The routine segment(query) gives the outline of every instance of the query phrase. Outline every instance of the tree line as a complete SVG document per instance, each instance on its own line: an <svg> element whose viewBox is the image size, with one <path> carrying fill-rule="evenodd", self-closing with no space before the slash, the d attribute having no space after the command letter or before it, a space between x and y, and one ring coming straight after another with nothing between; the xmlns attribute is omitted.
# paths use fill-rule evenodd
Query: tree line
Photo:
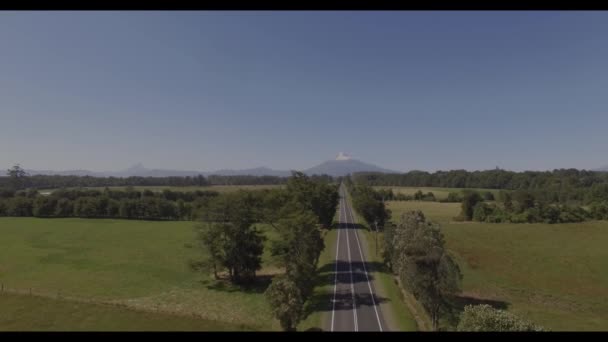
<svg viewBox="0 0 608 342"><path fill-rule="evenodd" d="M469 188L504 189L508 190L525 189L552 189L589 188L596 184L608 184L608 173L573 169L558 169L551 171L532 171L518 172L495 169L494 170L476 171L457 170L445 171L439 171L432 173L421 171L412 171L400 174L366 173L357 173L353 175L354 182L363 183L373 186L397 186L420 187Z"/></svg>
<svg viewBox="0 0 608 342"><path fill-rule="evenodd" d="M550 224L580 222L588 220L608 220L608 200L594 201L585 206L563 204L548 196L542 191L517 190L512 192L500 191L498 197L498 201L488 202L476 191L464 191L460 214L456 220L496 223L546 223Z"/></svg>
<svg viewBox="0 0 608 342"><path fill-rule="evenodd" d="M194 176L143 177L138 176L122 177L103 177L68 175L28 175L21 166L17 165L8 170L6 176L0 176L0 189L7 189L18 190L30 188L42 190L44 189L67 188L90 187L147 186L157 186L178 187L195 186L232 185L278 185L285 184L289 177L269 176L237 175L209 175L206 177L201 174ZM333 182L336 180L329 175L312 175L310 178L316 181Z"/></svg>

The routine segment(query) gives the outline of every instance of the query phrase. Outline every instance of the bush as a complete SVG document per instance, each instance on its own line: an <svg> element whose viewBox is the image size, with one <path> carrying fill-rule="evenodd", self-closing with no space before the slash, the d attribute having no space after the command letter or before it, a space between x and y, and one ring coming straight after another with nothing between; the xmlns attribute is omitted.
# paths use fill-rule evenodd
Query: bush
<svg viewBox="0 0 608 342"><path fill-rule="evenodd" d="M487 191L485 192L484 192L482 196L485 201L494 201L495 199L495 198L492 192Z"/></svg>
<svg viewBox="0 0 608 342"><path fill-rule="evenodd" d="M484 304L482 305L467 305L460 317L460 321L457 327L457 331L495 331L499 332L508 331L544 331L543 328L528 321L505 311L492 308L490 305Z"/></svg>

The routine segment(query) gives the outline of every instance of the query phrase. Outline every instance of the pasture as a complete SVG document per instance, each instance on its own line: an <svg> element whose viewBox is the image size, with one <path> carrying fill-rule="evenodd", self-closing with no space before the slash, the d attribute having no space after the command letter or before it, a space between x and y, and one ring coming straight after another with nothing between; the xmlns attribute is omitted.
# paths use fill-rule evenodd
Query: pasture
<svg viewBox="0 0 608 342"><path fill-rule="evenodd" d="M406 202L387 202L395 222L404 211L419 209L430 219L441 224L447 247L456 257L464 277L462 303L487 303L525 317L551 330L608 330L608 247L608 221L603 221L563 224L499 224L464 222L453 222L452 218L458 215L460 208L459 203L443 203L410 201Z"/></svg>
<svg viewBox="0 0 608 342"><path fill-rule="evenodd" d="M118 304L130 309L185 316L194 316L207 322L192 323L189 327L199 329L221 330L229 326L242 326L254 330L278 330L279 326L272 316L263 295L264 286L256 286L243 290L211 280L211 276L190 270L188 262L192 260L200 260L202 253L195 245L194 223L182 221L165 222L100 219L76 219L0 218L0 282L5 288L37 294L40 298L3 297L3 311L11 312L27 321L29 316L34 321L20 325L9 320L0 320L0 330L23 327L34 329L73 329L60 323L56 326L35 326L36 318L26 310L37 300L60 297L76 301L88 301L94 303ZM278 272L267 252L263 257L264 268L258 273L263 276ZM103 317L110 316L110 309L83 306L83 312L99 312ZM62 302L52 302L58 305L56 314L73 311L71 306ZM82 325L83 329L104 329L103 325L96 326L90 322ZM261 227L269 238L273 236L271 230ZM109 324L109 329L122 326ZM75 322L74 329L78 328L80 323Z"/></svg>

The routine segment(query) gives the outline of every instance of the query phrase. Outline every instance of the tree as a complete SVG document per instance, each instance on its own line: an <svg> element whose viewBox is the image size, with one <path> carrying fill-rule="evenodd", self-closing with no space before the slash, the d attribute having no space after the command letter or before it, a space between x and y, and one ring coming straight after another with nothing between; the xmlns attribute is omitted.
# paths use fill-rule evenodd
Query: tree
<svg viewBox="0 0 608 342"><path fill-rule="evenodd" d="M21 168L19 164L15 164L12 168L7 170L7 174L14 189L18 190L21 189L25 186L25 182L26 178L28 175L25 170Z"/></svg>
<svg viewBox="0 0 608 342"><path fill-rule="evenodd" d="M450 308L450 301L460 290L460 284L462 277L459 267L452 257L447 253L443 236L438 225L427 221L421 211L414 211L403 214L399 222L395 227L391 227L388 256L391 261L392 268L397 273L405 287L417 298L429 313L434 329L438 329L439 315Z"/></svg>
<svg viewBox="0 0 608 342"><path fill-rule="evenodd" d="M255 228L253 204L247 193L235 193L218 197L210 209L209 215L205 217L203 224L198 227L201 244L207 253L215 270L220 267L228 270L230 280L234 283L249 282L255 279L255 272L261 268L261 258L263 251L264 236Z"/></svg>
<svg viewBox="0 0 608 342"><path fill-rule="evenodd" d="M460 317L460 321L457 327L457 331L494 331L498 332L511 331L544 331L543 328L529 321L525 320L505 311L492 308L490 305L484 304L480 305L466 305Z"/></svg>
<svg viewBox="0 0 608 342"><path fill-rule="evenodd" d="M50 198L45 196L39 196L34 199L32 212L33 216L40 217L49 217L54 215L54 210L56 205L56 201L54 198Z"/></svg>
<svg viewBox="0 0 608 342"><path fill-rule="evenodd" d="M472 220L475 206L477 203L482 201L482 197L477 192L473 191L467 191L469 190L463 192L463 198L461 206L461 215L464 219L468 221Z"/></svg>
<svg viewBox="0 0 608 342"><path fill-rule="evenodd" d="M495 198L492 192L488 191L487 191L483 193L483 200L488 201L494 201L495 199Z"/></svg>
<svg viewBox="0 0 608 342"><path fill-rule="evenodd" d="M304 302L299 289L295 282L287 277L283 276L277 276L272 282L266 291L265 296L270 305L273 314L279 321L283 329L287 331L293 331L301 319L303 311L303 306Z"/></svg>
<svg viewBox="0 0 608 342"><path fill-rule="evenodd" d="M279 238L273 241L271 247L271 255L279 261L285 268L287 277L295 282L304 300L311 295L314 288L317 266L320 255L325 246L319 229L315 215L309 210L302 207L297 203L292 203L282 209L282 217L275 226L278 232Z"/></svg>

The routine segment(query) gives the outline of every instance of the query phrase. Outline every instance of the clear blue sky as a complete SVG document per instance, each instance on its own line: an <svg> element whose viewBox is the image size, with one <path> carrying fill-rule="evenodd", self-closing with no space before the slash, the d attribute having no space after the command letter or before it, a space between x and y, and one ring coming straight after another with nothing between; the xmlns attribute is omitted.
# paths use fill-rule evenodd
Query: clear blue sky
<svg viewBox="0 0 608 342"><path fill-rule="evenodd" d="M64 169L117 170L141 161L146 167L197 170L266 166L277 169L304 169L335 156L341 150L356 158L395 170L480 169L540 170L572 167L588 169L608 165L608 12L530 12L12 12L0 12L0 166L7 167L17 162L30 169Z"/></svg>

